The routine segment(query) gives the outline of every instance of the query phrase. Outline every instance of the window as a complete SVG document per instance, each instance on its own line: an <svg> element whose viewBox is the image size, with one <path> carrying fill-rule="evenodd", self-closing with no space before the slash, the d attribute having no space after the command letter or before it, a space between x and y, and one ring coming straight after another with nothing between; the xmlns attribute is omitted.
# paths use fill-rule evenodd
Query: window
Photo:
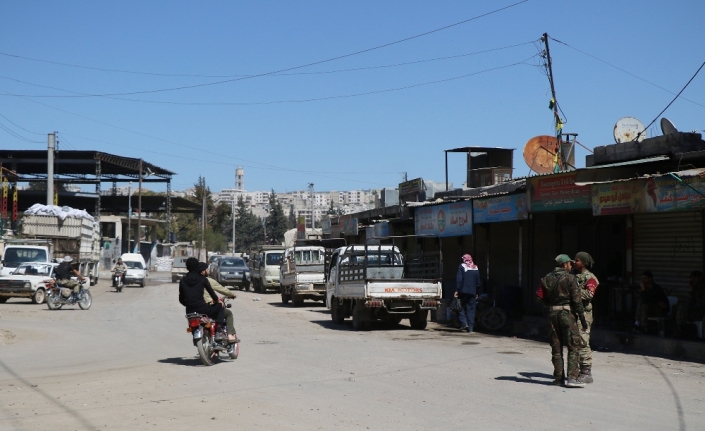
<svg viewBox="0 0 705 431"><path fill-rule="evenodd" d="M133 261L124 261L124 262L128 269L144 269L142 264L141 262Z"/></svg>
<svg viewBox="0 0 705 431"><path fill-rule="evenodd" d="M12 264L32 262L48 262L46 250L42 249L24 248L9 248L5 253L3 259L5 266L16 266Z"/></svg>
<svg viewBox="0 0 705 431"><path fill-rule="evenodd" d="M266 265L279 265L281 261L283 253L279 252L280 253L267 253L266 256Z"/></svg>

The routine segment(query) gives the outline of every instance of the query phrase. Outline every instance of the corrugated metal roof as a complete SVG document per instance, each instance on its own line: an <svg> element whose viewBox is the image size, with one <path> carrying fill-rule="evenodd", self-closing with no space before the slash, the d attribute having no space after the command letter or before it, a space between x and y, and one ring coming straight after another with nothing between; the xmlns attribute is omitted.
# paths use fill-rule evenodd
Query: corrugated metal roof
<svg viewBox="0 0 705 431"><path fill-rule="evenodd" d="M663 161L671 159L668 156L663 155L657 156L640 159L608 164L597 165L589 167L583 168L581 169L597 169L604 168L625 166Z"/></svg>

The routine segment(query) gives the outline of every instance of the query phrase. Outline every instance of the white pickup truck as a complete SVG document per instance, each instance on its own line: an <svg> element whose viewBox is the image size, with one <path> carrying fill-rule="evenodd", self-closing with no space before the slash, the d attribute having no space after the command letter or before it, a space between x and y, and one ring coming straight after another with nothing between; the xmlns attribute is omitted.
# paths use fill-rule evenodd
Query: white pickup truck
<svg viewBox="0 0 705 431"><path fill-rule="evenodd" d="M416 252L403 255L395 243L409 245L414 243L420 248L423 244L425 236L398 236L370 240L364 245L352 245L339 248L334 252L326 272L327 305L330 309L333 322L341 324L346 317L352 316L354 330L368 330L371 321L379 319L389 322L398 323L404 318L408 318L413 329L425 329L427 325L428 310L438 308L442 293L442 261L440 252ZM392 240L391 245L369 243ZM439 241L438 237L429 237Z"/></svg>
<svg viewBox="0 0 705 431"><path fill-rule="evenodd" d="M346 243L344 239L306 239L304 240L297 240L294 246L287 249L284 254L280 268L280 278L282 303L287 304L290 300L294 307L302 306L305 299L325 301L326 297L326 287L324 270L329 261L334 249Z"/></svg>

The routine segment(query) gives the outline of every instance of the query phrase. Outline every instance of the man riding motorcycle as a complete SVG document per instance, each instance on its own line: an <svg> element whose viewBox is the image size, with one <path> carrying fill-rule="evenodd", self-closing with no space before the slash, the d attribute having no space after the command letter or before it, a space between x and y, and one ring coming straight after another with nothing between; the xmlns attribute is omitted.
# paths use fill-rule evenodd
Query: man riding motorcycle
<svg viewBox="0 0 705 431"><path fill-rule="evenodd" d="M124 284L124 279L126 271L127 271L127 267L124 263L121 258L118 258L117 263L113 266L112 271L114 277L116 274L120 274L120 282Z"/></svg>
<svg viewBox="0 0 705 431"><path fill-rule="evenodd" d="M69 256L65 256L62 261L55 270L56 283L66 288L73 289L72 296L76 297L80 290L81 285L78 281L71 280L71 276L75 276L82 281L85 282L86 278L81 275L73 266L71 263L74 260Z"/></svg>
<svg viewBox="0 0 705 431"><path fill-rule="evenodd" d="M199 269L202 276L206 277L211 287L214 291L232 299L236 298L235 294L212 278L208 276L208 264L204 262L199 262ZM225 315L228 338L228 342L240 342L236 335L236 331L234 327L234 319L232 311L225 307ZM204 293L204 299L210 306L214 305L214 303L206 291Z"/></svg>
<svg viewBox="0 0 705 431"><path fill-rule="evenodd" d="M186 307L186 314L196 313L206 315L216 321L218 325L225 325L225 310L217 295L210 285L207 278L202 275L199 269L199 261L195 258L191 257L186 260L186 267L188 272L181 280L179 286L179 302ZM213 305L209 305L204 299L206 292L213 301Z"/></svg>

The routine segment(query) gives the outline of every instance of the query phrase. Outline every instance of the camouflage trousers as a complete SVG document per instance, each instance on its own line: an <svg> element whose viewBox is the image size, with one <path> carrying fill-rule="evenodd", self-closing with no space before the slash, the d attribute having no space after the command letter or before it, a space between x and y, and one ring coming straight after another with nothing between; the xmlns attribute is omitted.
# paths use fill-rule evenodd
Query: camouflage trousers
<svg viewBox="0 0 705 431"><path fill-rule="evenodd" d="M551 346L552 354L552 361L554 368L554 379L563 379L565 375L564 371L563 350L563 346L567 347L568 352L567 361L567 376L571 379L576 379L580 376L579 359L579 349L584 346L584 342L574 316L570 310L561 310L559 311L551 311L549 315L550 322L549 333L549 342Z"/></svg>
<svg viewBox="0 0 705 431"><path fill-rule="evenodd" d="M66 288L72 289L75 294L77 294L80 290L80 283L74 280L68 279L63 279L55 281L57 282L57 283Z"/></svg>
<svg viewBox="0 0 705 431"><path fill-rule="evenodd" d="M592 366L592 352L590 346L590 334L591 328L593 321L593 315L592 311L585 311L584 315L589 328L585 332L581 331L580 332L581 337L584 343L584 346L578 348L579 356L579 364L581 369Z"/></svg>

